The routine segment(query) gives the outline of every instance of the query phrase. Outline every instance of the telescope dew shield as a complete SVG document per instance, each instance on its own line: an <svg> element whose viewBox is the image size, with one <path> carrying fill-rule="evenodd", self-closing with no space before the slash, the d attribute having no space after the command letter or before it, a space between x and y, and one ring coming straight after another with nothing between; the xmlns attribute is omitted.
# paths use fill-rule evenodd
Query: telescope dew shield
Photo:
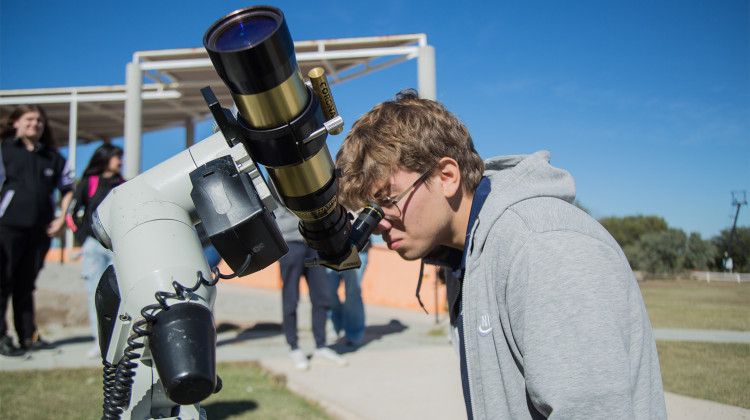
<svg viewBox="0 0 750 420"><path fill-rule="evenodd" d="M236 11L222 18L209 28L204 37L204 45L217 72L231 92L240 114L252 126L258 128L270 128L292 119L302 111L307 101L305 88L298 70L293 42L283 15L279 9L269 6L256 6Z"/></svg>
<svg viewBox="0 0 750 420"><path fill-rule="evenodd" d="M254 6L233 12L214 23L204 35L204 45L217 72L231 92L239 112L238 121L244 138L242 142L255 161L266 168L283 204L300 218L300 230L308 244L325 259L334 260L345 258L350 251L346 243L351 224L342 206L336 202L337 183L334 173L334 165L325 143L327 135L323 134L309 141L310 134L324 126L325 119L320 102L310 87L303 82L296 60L293 42L283 14L279 9L269 6Z"/></svg>

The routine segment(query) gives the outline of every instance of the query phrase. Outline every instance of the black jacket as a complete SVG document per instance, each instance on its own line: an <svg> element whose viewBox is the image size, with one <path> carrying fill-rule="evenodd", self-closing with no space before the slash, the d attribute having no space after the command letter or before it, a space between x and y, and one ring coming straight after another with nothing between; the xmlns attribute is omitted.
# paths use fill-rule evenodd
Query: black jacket
<svg viewBox="0 0 750 420"><path fill-rule="evenodd" d="M2 154L2 163L5 174L0 191L0 226L15 229L27 229L42 228L51 222L55 216L55 200L54 193L57 188L63 195L73 188L73 175L68 171L66 159L55 149L40 144L32 151L28 151L20 139L15 138L6 140L0 143Z"/></svg>

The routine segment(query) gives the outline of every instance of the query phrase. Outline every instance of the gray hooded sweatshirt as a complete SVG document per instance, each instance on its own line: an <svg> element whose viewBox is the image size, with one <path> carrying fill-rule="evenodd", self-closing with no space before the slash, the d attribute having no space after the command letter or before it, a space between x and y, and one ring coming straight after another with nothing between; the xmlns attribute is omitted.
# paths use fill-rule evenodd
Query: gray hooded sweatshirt
<svg viewBox="0 0 750 420"><path fill-rule="evenodd" d="M533 419L546 417L570 419L664 419L666 412L657 349L641 293L625 255L610 234L595 220L571 203L575 195L575 184L569 172L550 166L550 152L541 151L531 155L498 157L486 161L486 174L491 184L491 191L470 231L466 253L466 268L462 290L464 342L472 410L476 419Z"/></svg>

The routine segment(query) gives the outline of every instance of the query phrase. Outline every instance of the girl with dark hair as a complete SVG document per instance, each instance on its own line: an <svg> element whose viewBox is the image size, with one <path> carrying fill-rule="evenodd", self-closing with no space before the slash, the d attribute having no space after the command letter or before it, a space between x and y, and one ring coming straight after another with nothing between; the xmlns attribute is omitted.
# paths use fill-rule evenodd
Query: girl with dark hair
<svg viewBox="0 0 750 420"><path fill-rule="evenodd" d="M66 214L66 222L74 234L78 242L82 244L82 276L89 295L89 316L94 344L87 354L91 358L99 357L100 353L98 341L97 318L94 298L97 285L101 276L109 265L113 263L113 255L111 251L105 248L95 239L91 225L93 213L110 191L124 181L121 175L122 159L123 151L120 147L106 143L95 150L83 174L81 181L78 185L73 199Z"/></svg>
<svg viewBox="0 0 750 420"><path fill-rule="evenodd" d="M51 129L46 122L48 121L46 113L42 107L34 104L21 104L5 118L0 123L0 141L16 137L19 137L17 133L18 126L24 122L23 117L28 117L35 116L41 124L40 129L41 133L35 142L53 149L57 149L58 145ZM39 115L24 115L30 113Z"/></svg>
<svg viewBox="0 0 750 420"><path fill-rule="evenodd" d="M120 174L122 162L123 150L118 146L106 143L95 150L82 176L84 178L94 175L99 175L108 178Z"/></svg>
<svg viewBox="0 0 750 420"><path fill-rule="evenodd" d="M61 207L66 208L72 197L73 175L68 168L66 160L56 149L56 143L43 108L36 105L21 105L0 121L0 212L0 355L11 356L21 356L28 350L43 350L55 347L40 338L35 323L33 293L37 276L43 265L52 237L56 236L64 229L64 218L55 216L55 189L62 193ZM13 303L14 324L20 348L16 347L8 333L5 316L10 298Z"/></svg>

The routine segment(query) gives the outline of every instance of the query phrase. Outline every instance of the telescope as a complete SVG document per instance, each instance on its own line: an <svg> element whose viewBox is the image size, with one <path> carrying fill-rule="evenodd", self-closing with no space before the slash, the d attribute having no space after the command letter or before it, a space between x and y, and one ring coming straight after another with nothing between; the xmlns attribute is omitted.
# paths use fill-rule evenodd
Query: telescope
<svg viewBox="0 0 750 420"><path fill-rule="evenodd" d="M264 166L284 205L300 219L299 229L308 246L318 251L320 258L312 263L339 270L360 267L358 252L352 252L353 245L361 249L362 243L350 244L351 223L346 211L337 201L337 184L333 162L326 143L327 133L339 133L344 122L337 114L329 89L316 95L312 86L328 86L321 68L311 71L311 84L305 84L296 61L293 42L283 15L279 9L269 6L255 6L234 12L217 21L204 35L204 45L217 72L231 93L238 110L237 120L241 141L255 161ZM365 208L364 215L374 217L383 211L372 205Z"/></svg>
<svg viewBox="0 0 750 420"><path fill-rule="evenodd" d="M257 272L281 258L289 250L274 220L275 199L260 167L264 168L282 204L300 218L299 229L306 242L319 255L306 263L342 270L360 267L359 255L384 213L376 204L367 205L354 222L337 200L337 172L326 144L327 135L340 132L344 122L337 112L322 68L311 72L309 81L304 81L296 61L293 42L281 10L268 6L255 6L229 13L209 28L203 41L214 67L231 92L238 114L221 106L209 86L201 90L216 124L216 131L208 138L112 190L95 212L92 224L97 239L115 253L114 262L101 277L95 298L104 375L104 418L150 419L155 418L206 419L206 413L199 403L222 387L216 372L216 331L212 316L218 280ZM201 223L211 242L233 272L225 275L209 268L194 226Z"/></svg>

